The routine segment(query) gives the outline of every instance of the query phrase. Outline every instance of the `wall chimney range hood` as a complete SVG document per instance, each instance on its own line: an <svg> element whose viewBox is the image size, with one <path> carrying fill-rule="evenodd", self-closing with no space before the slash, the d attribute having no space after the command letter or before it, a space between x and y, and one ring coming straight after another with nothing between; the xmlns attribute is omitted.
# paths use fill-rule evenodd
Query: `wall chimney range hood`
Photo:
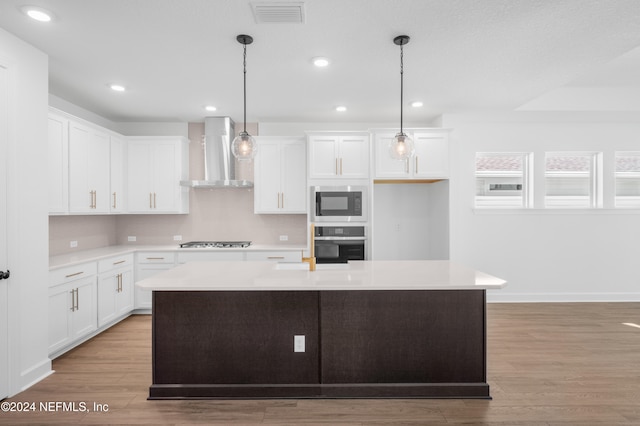
<svg viewBox="0 0 640 426"><path fill-rule="evenodd" d="M196 188L244 188L253 187L253 182L236 178L235 174L236 170L235 163L235 159L232 154L231 148L231 144L235 136L235 123L228 117L205 117L205 133L203 136L202 144L204 152L204 165L205 175L204 180L197 180L181 181L181 185Z"/></svg>

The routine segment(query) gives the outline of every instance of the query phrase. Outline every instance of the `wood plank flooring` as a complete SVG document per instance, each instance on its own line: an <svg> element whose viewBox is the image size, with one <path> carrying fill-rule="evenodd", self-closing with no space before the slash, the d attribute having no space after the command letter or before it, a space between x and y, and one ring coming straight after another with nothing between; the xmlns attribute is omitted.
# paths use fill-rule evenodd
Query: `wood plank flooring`
<svg viewBox="0 0 640 426"><path fill-rule="evenodd" d="M542 303L538 304L489 304L488 309L488 376L493 400L328 400L150 401L146 399L151 378L150 316L133 316L52 362L56 373L7 401L36 403L37 412L0 413L0 424L194 424L337 425L443 425L460 424L483 425L640 425L640 329L622 323L640 324L640 303ZM39 402L85 403L89 412L39 411ZM108 411L94 411L94 403L108 406Z"/></svg>

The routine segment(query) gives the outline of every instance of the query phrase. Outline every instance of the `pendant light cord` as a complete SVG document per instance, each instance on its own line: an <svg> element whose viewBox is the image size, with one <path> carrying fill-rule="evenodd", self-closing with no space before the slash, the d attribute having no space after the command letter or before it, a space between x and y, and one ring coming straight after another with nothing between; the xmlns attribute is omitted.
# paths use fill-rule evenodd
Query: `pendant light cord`
<svg viewBox="0 0 640 426"><path fill-rule="evenodd" d="M401 51L400 60L400 64L401 86L401 93L400 100L401 104L400 113L400 133L403 134L403 46L401 43L400 47Z"/></svg>
<svg viewBox="0 0 640 426"><path fill-rule="evenodd" d="M246 133L246 71L246 43L244 44L243 65L243 81L244 103L243 107L244 115L243 132Z"/></svg>

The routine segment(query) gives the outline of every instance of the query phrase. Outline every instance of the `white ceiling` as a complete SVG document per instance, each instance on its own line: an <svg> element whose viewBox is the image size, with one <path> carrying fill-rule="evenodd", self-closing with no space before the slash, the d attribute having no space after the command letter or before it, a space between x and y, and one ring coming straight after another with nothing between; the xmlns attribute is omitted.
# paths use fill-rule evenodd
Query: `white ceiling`
<svg viewBox="0 0 640 426"><path fill-rule="evenodd" d="M640 0L304 0L305 24L256 24L249 0L1 0L0 5L0 26L50 55L50 93L114 121L201 121L206 115L227 115L242 122L242 46L236 40L236 34L252 35L255 42L247 47L247 118L249 122L399 122L399 47L391 42L396 35L408 34L412 41L404 48L405 101L422 100L425 106L419 109L405 107L405 122L427 122L437 115L450 112L536 110L640 111ZM32 21L19 11L24 4L39 5L55 13L57 19L49 25ZM310 58L325 55L333 63L326 69L313 68ZM126 85L127 93L112 93L106 86L113 81ZM211 103L219 109L209 114L202 108ZM347 105L347 113L335 113L336 105Z"/></svg>

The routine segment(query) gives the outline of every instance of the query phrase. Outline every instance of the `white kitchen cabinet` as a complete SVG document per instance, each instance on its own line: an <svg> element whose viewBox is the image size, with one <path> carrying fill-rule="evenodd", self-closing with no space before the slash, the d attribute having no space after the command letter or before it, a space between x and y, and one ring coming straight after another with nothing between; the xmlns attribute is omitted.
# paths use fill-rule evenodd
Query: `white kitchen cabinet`
<svg viewBox="0 0 640 426"><path fill-rule="evenodd" d="M129 213L157 213L161 214L174 213L188 213L188 188L181 186L179 181L188 179L188 140L181 137L133 137L128 139L127 146L127 207Z"/></svg>
<svg viewBox="0 0 640 426"><path fill-rule="evenodd" d="M254 213L259 214L269 213L288 214L305 214L307 210L306 159L306 150L304 138L287 138L257 137L259 152L254 164Z"/></svg>
<svg viewBox="0 0 640 426"><path fill-rule="evenodd" d="M69 209L68 190L68 138L69 120L66 118L57 114L49 113L48 122L48 161L49 165L48 184L49 214L67 214Z"/></svg>
<svg viewBox="0 0 640 426"><path fill-rule="evenodd" d="M302 256L302 250L298 251L250 251L246 252L246 261L262 261L285 262L301 262Z"/></svg>
<svg viewBox="0 0 640 426"><path fill-rule="evenodd" d="M97 311L96 270L95 262L84 265L79 265L55 271L50 273L49 302L49 355L54 353L89 335L97 329Z"/></svg>
<svg viewBox="0 0 640 426"><path fill-rule="evenodd" d="M110 188L110 164L109 160L110 154L109 135L101 129L88 126L70 119L69 126L69 213L98 213L103 214L109 212Z"/></svg>
<svg viewBox="0 0 640 426"><path fill-rule="evenodd" d="M245 252L241 250L218 251L210 250L197 250L195 251L179 251L177 254L177 263L181 264L193 261L245 261Z"/></svg>
<svg viewBox="0 0 640 426"><path fill-rule="evenodd" d="M163 271L169 270L175 266L175 262L176 256L175 252L138 252L136 256L135 281L139 281L152 276ZM134 309L152 309L152 292L143 290L135 286Z"/></svg>
<svg viewBox="0 0 640 426"><path fill-rule="evenodd" d="M124 185L126 153L126 143L124 138L112 135L110 138L110 198L109 207L110 213L121 213L126 212L125 197L125 185Z"/></svg>
<svg viewBox="0 0 640 426"><path fill-rule="evenodd" d="M369 178L369 133L362 133L344 134L332 132L308 134L309 178L314 179L331 178L352 179Z"/></svg>
<svg viewBox="0 0 640 426"><path fill-rule="evenodd" d="M97 307L98 323L98 327L101 327L127 315L133 310L134 304L133 270L134 266L133 253L120 256L104 259L98 262L98 269L99 273L98 277L97 290L98 303Z"/></svg>
<svg viewBox="0 0 640 426"><path fill-rule="evenodd" d="M389 154L389 145L397 132L380 132L374 134L375 156L375 179L449 179L449 152L448 129L417 129L412 131L404 131L414 140L415 148L415 154L407 160L396 160L391 158Z"/></svg>

